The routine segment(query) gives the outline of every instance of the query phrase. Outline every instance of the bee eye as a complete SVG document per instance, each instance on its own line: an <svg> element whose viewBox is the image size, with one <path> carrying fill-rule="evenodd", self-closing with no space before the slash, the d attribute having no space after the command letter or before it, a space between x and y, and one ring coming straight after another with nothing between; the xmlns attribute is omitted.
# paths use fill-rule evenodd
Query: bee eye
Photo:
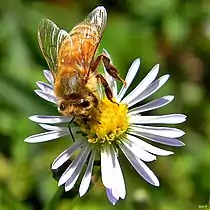
<svg viewBox="0 0 210 210"><path fill-rule="evenodd" d="M86 100L84 101L83 101L79 104L84 108L86 108L90 106L90 102Z"/></svg>
<svg viewBox="0 0 210 210"><path fill-rule="evenodd" d="M66 108L65 104L63 103L61 103L59 107L60 111L64 111Z"/></svg>

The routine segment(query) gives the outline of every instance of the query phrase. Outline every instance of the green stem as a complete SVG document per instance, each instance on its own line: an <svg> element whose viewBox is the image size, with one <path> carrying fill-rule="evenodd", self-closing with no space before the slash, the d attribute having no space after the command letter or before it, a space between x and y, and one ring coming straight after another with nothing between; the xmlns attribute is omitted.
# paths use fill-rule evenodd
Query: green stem
<svg viewBox="0 0 210 210"><path fill-rule="evenodd" d="M58 201L59 201L61 196L64 192L64 189L62 187L58 187L57 191L55 193L45 207L44 210L55 210L57 206Z"/></svg>

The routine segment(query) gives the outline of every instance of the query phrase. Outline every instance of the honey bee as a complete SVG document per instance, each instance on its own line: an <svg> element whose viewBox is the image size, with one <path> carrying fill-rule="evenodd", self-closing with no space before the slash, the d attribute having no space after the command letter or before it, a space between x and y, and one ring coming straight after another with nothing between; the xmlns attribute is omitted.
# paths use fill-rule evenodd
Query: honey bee
<svg viewBox="0 0 210 210"><path fill-rule="evenodd" d="M107 98L112 101L113 96L110 88L105 78L97 72L97 68L101 60L102 61L108 73L113 77L123 82L125 81L120 76L117 69L111 64L110 59L107 55L103 54L99 55L95 60L95 55L104 32L107 20L107 13L104 7L100 6L92 11L82 22L77 25L68 33L64 30L60 29L55 23L48 19L43 19L39 25L38 30L38 41L42 52L54 77L54 91L57 101L58 109L61 114L65 116L90 119L93 118L93 111L97 106L99 102L98 87L98 82L101 82L104 88Z"/></svg>

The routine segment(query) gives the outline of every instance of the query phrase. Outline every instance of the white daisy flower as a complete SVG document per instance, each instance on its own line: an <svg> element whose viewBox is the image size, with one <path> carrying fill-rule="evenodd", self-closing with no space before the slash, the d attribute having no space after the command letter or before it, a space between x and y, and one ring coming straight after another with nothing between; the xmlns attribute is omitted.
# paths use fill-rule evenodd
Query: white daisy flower
<svg viewBox="0 0 210 210"><path fill-rule="evenodd" d="M107 196L110 202L114 205L120 198L124 199L126 195L126 189L123 175L118 158L118 151L121 150L131 164L143 179L155 186L159 186L159 180L144 162L150 162L156 160L156 155L165 156L173 154L173 152L159 148L145 141L153 142L176 147L185 145L178 138L184 135L183 131L175 128L155 126L150 126L154 124L178 124L185 121L186 116L182 114L173 114L154 116L141 115L145 112L153 110L164 106L171 102L174 97L170 95L162 97L140 106L134 106L154 93L165 84L169 77L168 74L156 79L159 69L159 65L154 66L148 74L130 93L126 95L127 90L136 75L140 65L140 59L136 59L132 64L125 79L126 85L118 92L116 81L105 72L105 76L113 92L116 103L111 102L104 96L103 91L99 91L101 96L98 108L100 110L97 116L97 120L88 126L83 122L77 122L80 126L73 126L71 130L75 139L72 145L60 154L52 163L52 169L57 169L61 166L74 155L76 151L79 151L76 156L60 178L58 184L59 186L64 185L67 192L72 189L80 176L82 177L79 189L80 196L84 195L90 186L94 162L98 158L101 162L101 174L102 182L106 189ZM31 120L37 123L48 132L33 135L25 139L26 142L33 143L43 142L53 140L63 136L70 136L69 131L68 124L72 118L61 116L51 116L35 115L30 117ZM46 100L56 104L56 99L53 90L53 85L54 81L50 71L44 69L44 74L49 83L37 82L39 90L34 90L39 96ZM82 168L85 168L85 172L81 174Z"/></svg>

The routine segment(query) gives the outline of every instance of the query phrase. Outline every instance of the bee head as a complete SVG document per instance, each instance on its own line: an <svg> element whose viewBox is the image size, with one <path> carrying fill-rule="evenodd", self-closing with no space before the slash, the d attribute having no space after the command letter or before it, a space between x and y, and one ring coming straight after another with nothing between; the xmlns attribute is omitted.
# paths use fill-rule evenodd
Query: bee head
<svg viewBox="0 0 210 210"><path fill-rule="evenodd" d="M95 106L97 105L98 101L96 101L95 97L93 97L90 95L87 96L83 98L78 99L61 100L58 104L58 110L62 115L66 116L70 116L70 117L74 116L79 117L89 117L90 115L90 113Z"/></svg>

